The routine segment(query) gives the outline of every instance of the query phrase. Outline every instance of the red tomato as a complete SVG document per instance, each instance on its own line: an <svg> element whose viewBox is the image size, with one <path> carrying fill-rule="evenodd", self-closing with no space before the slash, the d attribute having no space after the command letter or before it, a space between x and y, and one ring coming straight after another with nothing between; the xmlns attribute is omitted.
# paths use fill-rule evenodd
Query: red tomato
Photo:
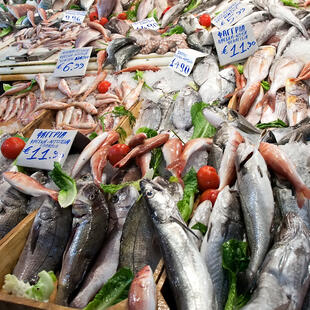
<svg viewBox="0 0 310 310"><path fill-rule="evenodd" d="M102 81L98 84L97 88L100 93L106 93L111 85L111 83L107 81Z"/></svg>
<svg viewBox="0 0 310 310"><path fill-rule="evenodd" d="M163 15L172 7L169 6L163 11L162 15Z"/></svg>
<svg viewBox="0 0 310 310"><path fill-rule="evenodd" d="M210 15L206 14L204 14L200 16L199 21L200 25L207 27L209 27L211 24L211 19Z"/></svg>
<svg viewBox="0 0 310 310"><path fill-rule="evenodd" d="M91 12L89 15L90 22L91 21L99 20L98 19L98 13L96 12Z"/></svg>
<svg viewBox="0 0 310 310"><path fill-rule="evenodd" d="M25 142L21 139L17 137L12 137L7 139L2 143L1 147L1 151L4 157L11 159L15 159L20 153L23 149L25 145Z"/></svg>
<svg viewBox="0 0 310 310"><path fill-rule="evenodd" d="M208 165L201 167L198 171L197 176L199 188L202 191L206 191L204 190L218 188L220 180L218 175L216 171L212 166L206 166Z"/></svg>
<svg viewBox="0 0 310 310"><path fill-rule="evenodd" d="M129 153L130 149L126 144L114 144L109 150L108 155L108 159L112 166L113 165L114 165L122 159Z"/></svg>
<svg viewBox="0 0 310 310"><path fill-rule="evenodd" d="M107 22L108 24L108 19L106 17L102 17L100 20L100 23L103 27Z"/></svg>
<svg viewBox="0 0 310 310"><path fill-rule="evenodd" d="M120 13L117 17L118 19L125 20L127 19L127 14L124 12Z"/></svg>
<svg viewBox="0 0 310 310"><path fill-rule="evenodd" d="M212 201L211 202L213 207L219 193L219 191L215 189L206 189L208 190L204 191L200 197L200 203L206 200Z"/></svg>

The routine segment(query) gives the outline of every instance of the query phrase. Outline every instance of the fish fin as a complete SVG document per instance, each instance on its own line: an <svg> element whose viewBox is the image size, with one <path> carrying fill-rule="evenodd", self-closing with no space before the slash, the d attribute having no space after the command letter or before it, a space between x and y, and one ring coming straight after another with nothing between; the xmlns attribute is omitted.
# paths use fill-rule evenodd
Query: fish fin
<svg viewBox="0 0 310 310"><path fill-rule="evenodd" d="M33 253L36 247L37 242L39 235L39 233L41 225L40 223L35 223L33 226L31 238L31 242L30 247L31 253Z"/></svg>
<svg viewBox="0 0 310 310"><path fill-rule="evenodd" d="M200 239L192 230L179 220L176 218L172 216L170 216L170 219L174 222L178 224L184 229L194 235L198 240Z"/></svg>
<svg viewBox="0 0 310 310"><path fill-rule="evenodd" d="M305 185L304 185L299 189L298 189L296 194L298 207L301 208L303 207L305 200L305 198L310 199L310 189Z"/></svg>

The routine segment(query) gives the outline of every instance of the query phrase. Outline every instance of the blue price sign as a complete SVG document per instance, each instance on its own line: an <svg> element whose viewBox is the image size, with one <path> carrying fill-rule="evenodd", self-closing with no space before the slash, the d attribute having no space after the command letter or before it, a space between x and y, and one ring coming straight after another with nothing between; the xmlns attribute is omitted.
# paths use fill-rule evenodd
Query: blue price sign
<svg viewBox="0 0 310 310"><path fill-rule="evenodd" d="M81 24L83 21L85 17L87 12L85 11L70 10L66 10L64 13L63 19L61 20L65 21L77 23Z"/></svg>
<svg viewBox="0 0 310 310"><path fill-rule="evenodd" d="M217 52L221 66L226 64L235 62L239 60L244 59L248 57L254 53L258 48L253 32L251 25L240 25L229 28L223 29L218 31L212 32Z"/></svg>
<svg viewBox="0 0 310 310"><path fill-rule="evenodd" d="M58 61L55 68L53 75L57 77L83 76L85 75L90 56L93 47L87 47L85 48L73 49L67 50L63 50L59 55Z"/></svg>
<svg viewBox="0 0 310 310"><path fill-rule="evenodd" d="M69 131L61 130L54 130L36 129L28 141L25 147L21 153L18 157L17 161L17 165L28 167L32 167L41 169L52 170L54 166L54 162L57 161L62 165L67 157L77 132L76 130Z"/></svg>

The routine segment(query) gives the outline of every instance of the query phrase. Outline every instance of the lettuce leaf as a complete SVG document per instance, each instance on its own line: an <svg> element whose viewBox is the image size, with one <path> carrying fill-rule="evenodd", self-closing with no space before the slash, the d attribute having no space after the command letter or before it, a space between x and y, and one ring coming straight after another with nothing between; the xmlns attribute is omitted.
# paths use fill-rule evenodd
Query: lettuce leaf
<svg viewBox="0 0 310 310"><path fill-rule="evenodd" d="M141 133L145 133L147 136L147 138L151 138L157 136L158 134L156 130L146 127L143 127L139 128L136 132L136 134Z"/></svg>
<svg viewBox="0 0 310 310"><path fill-rule="evenodd" d="M198 222L190 228L193 230L198 230L203 234L201 235L205 235L207 231L207 226L200 222Z"/></svg>
<svg viewBox="0 0 310 310"><path fill-rule="evenodd" d="M176 26L172 28L167 32L166 32L161 35L162 37L166 36L170 36L174 34L179 34L184 33L184 28L182 26L178 25L176 25Z"/></svg>
<svg viewBox="0 0 310 310"><path fill-rule="evenodd" d="M155 177L159 175L159 167L163 159L163 154L161 148L156 148L151 151L152 156L151 157L150 168L152 168L154 172L153 177Z"/></svg>
<svg viewBox="0 0 310 310"><path fill-rule="evenodd" d="M119 184L101 184L101 188L105 193L110 194L114 194L119 190L127 186L131 185L135 187L139 192L140 188L140 180L136 180L138 181L126 182Z"/></svg>

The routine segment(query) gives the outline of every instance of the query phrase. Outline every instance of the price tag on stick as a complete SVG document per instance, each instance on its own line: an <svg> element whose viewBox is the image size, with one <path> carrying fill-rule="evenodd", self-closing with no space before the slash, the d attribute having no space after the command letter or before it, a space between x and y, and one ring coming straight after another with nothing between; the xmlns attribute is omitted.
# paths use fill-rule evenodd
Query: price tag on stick
<svg viewBox="0 0 310 310"><path fill-rule="evenodd" d="M63 19L61 20L76 23L77 23L81 24L84 20L85 17L87 13L86 11L70 10L66 10L64 13Z"/></svg>
<svg viewBox="0 0 310 310"><path fill-rule="evenodd" d="M65 50L61 51L53 75L57 77L84 76L85 75L90 56L91 55L92 47L86 47L82 48Z"/></svg>
<svg viewBox="0 0 310 310"><path fill-rule="evenodd" d="M173 69L174 71L179 73L184 76L188 76L191 72L197 58L206 56L207 54L191 49L178 49L169 65L169 67Z"/></svg>
<svg viewBox="0 0 310 310"><path fill-rule="evenodd" d="M241 60L246 58L253 54L258 48L251 25L247 24L232 27L212 32L217 52L221 66Z"/></svg>
<svg viewBox="0 0 310 310"><path fill-rule="evenodd" d="M134 23L132 23L132 27L136 30L137 29L148 29L157 30L159 29L159 25L158 24L154 18L155 17L151 17Z"/></svg>
<svg viewBox="0 0 310 310"><path fill-rule="evenodd" d="M77 130L57 130L39 129L35 129L23 150L20 154L17 159L17 165L42 169L48 170L52 170L54 167L54 161L60 162L61 167L66 159L77 134Z"/></svg>

